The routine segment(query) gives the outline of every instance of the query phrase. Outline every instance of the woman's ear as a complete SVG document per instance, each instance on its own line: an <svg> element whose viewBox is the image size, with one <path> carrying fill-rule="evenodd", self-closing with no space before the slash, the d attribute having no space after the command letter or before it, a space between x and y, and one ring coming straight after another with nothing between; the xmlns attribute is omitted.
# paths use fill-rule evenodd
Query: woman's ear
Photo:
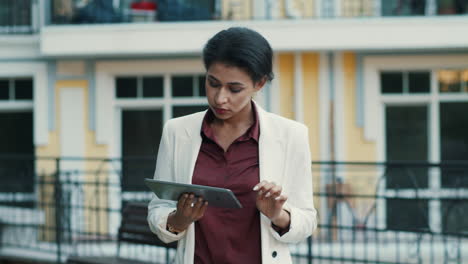
<svg viewBox="0 0 468 264"><path fill-rule="evenodd" d="M267 78L265 77L263 77L260 81L256 82L256 83L254 88L256 92L260 91L264 86L266 84Z"/></svg>

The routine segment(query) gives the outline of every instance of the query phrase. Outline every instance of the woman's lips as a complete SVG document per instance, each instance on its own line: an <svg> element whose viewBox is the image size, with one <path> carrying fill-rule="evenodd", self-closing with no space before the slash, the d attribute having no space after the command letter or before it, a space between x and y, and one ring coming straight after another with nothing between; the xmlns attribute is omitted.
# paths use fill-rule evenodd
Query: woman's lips
<svg viewBox="0 0 468 264"><path fill-rule="evenodd" d="M227 113L228 110L219 108L214 108L215 112L218 114L223 114Z"/></svg>

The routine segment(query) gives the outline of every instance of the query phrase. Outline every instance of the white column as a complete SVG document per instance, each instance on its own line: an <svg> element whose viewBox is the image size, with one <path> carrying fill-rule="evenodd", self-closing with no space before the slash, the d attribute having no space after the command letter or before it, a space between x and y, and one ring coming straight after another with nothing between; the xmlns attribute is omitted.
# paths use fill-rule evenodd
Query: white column
<svg viewBox="0 0 468 264"><path fill-rule="evenodd" d="M304 117L303 93L303 87L302 64L302 59L300 51L295 53L294 62L294 108L295 120L303 123Z"/></svg>

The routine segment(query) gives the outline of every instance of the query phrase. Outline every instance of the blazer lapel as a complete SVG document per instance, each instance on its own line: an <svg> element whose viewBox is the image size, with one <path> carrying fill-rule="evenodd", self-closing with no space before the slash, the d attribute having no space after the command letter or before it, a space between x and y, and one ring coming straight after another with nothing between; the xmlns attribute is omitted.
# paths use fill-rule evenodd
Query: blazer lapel
<svg viewBox="0 0 468 264"><path fill-rule="evenodd" d="M284 152L283 140L280 139L279 135L279 131L270 120L267 113L260 107L256 104L258 110L260 122L259 154L260 181L264 180L281 184L282 177L284 166Z"/></svg>
<svg viewBox="0 0 468 264"><path fill-rule="evenodd" d="M176 159L178 159L177 163L178 165L179 176L180 182L187 183L191 183L194 169L195 165L199 152L201 146L202 140L200 133L203 119L205 115L206 111L201 113L194 115L193 119L187 120L188 124L186 122L184 125L184 131L181 131L182 134L178 146Z"/></svg>

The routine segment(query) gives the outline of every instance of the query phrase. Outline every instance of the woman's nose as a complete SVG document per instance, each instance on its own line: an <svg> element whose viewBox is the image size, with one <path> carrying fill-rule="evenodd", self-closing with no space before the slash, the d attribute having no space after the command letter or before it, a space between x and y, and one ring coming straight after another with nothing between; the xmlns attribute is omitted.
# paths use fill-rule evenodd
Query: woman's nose
<svg viewBox="0 0 468 264"><path fill-rule="evenodd" d="M221 104L226 103L228 99L228 95L226 89L222 88L218 91L218 92L216 96L215 100L217 104Z"/></svg>

